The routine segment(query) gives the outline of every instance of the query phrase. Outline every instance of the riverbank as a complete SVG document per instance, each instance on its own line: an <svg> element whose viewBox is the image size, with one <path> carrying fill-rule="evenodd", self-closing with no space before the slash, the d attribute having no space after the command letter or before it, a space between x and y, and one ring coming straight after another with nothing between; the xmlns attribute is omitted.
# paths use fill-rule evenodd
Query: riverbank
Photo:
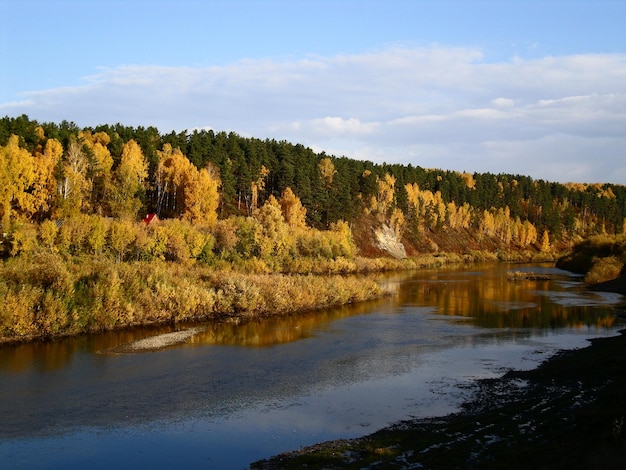
<svg viewBox="0 0 626 470"><path fill-rule="evenodd" d="M342 305L380 298L389 294L375 280L363 275L358 277L339 274L293 274L235 271L226 266L219 269L199 263L188 265L157 260L118 263L99 256L66 258L51 252L40 252L35 255L16 258L0 265L0 343L23 342L147 325L271 316Z"/></svg>
<svg viewBox="0 0 626 470"><path fill-rule="evenodd" d="M293 258L285 272L272 271L260 260L252 258L239 268L224 261L213 265L201 262L189 263L154 260L118 262L102 255L63 256L49 249L16 257L0 263L0 344L53 339L68 336L148 325L256 317L260 318L371 300L389 295L369 274L475 262L504 260L529 261L531 254L514 253L500 254L481 252L463 255L453 253L432 255L426 254L403 259L358 257L351 259L340 257L335 259Z"/></svg>
<svg viewBox="0 0 626 470"><path fill-rule="evenodd" d="M593 340L590 346L576 350L561 352L531 371L512 371L500 378L478 381L474 386L473 398L464 405L461 412L440 418L404 421L362 438L323 443L252 464L252 469L325 468L549 468L626 468L626 336L623 330L619 336Z"/></svg>

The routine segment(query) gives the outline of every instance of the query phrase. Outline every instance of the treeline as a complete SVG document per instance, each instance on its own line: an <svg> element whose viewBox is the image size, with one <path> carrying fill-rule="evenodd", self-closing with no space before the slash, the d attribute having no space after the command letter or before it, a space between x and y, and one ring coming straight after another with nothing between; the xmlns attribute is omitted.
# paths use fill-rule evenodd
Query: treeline
<svg viewBox="0 0 626 470"><path fill-rule="evenodd" d="M64 220L77 214L91 214L118 219L132 219L153 212L163 219L178 218L197 225L214 226L217 220L251 216L266 203L283 199L283 216L286 212L284 197L290 198L300 224L325 230L342 221L352 225L365 214L373 215L383 223L388 223L407 241L418 241L439 230L467 230L479 238L485 237L519 246L565 243L598 233L623 233L626 213L626 187L612 184L559 184L517 175L457 172L427 169L412 165L380 164L318 153L298 144L242 137L234 133L198 130L162 134L154 127L130 127L117 124L82 129L70 122L41 123L23 116L16 118L6 117L0 120L1 171L0 214L4 233L10 232L11 221L26 220L40 223L46 220Z"/></svg>

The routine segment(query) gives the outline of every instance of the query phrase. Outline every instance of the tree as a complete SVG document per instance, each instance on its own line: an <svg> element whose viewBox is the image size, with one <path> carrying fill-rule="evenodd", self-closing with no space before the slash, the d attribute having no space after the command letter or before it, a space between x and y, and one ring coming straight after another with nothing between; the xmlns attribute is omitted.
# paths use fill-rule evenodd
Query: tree
<svg viewBox="0 0 626 470"><path fill-rule="evenodd" d="M63 153L63 148L61 143L55 139L48 139L42 152L35 155L34 181L32 187L33 207L34 213L38 214L41 219L47 216L53 207L57 189L56 168L61 160Z"/></svg>
<svg viewBox="0 0 626 470"><path fill-rule="evenodd" d="M302 228L306 227L306 210L302 205L300 200L288 186L283 192L279 201L285 222L292 228Z"/></svg>
<svg viewBox="0 0 626 470"><path fill-rule="evenodd" d="M0 148L0 200L1 220L2 226L5 231L9 228L10 222L14 215L15 208L21 206L28 206L31 201L29 201L30 195L26 191L30 186L34 179L34 159L27 150L20 148L19 143L19 137L12 134L6 146Z"/></svg>
<svg viewBox="0 0 626 470"><path fill-rule="evenodd" d="M192 168L187 169L189 172L188 179L184 188L185 200L185 209L183 218L199 225L212 226L217 222L217 211L219 204L219 191L220 181L219 174L216 168L209 163L206 167L194 172Z"/></svg>
<svg viewBox="0 0 626 470"><path fill-rule="evenodd" d="M394 198L396 178L392 175L386 173L382 179L378 177L378 190L376 198L372 200L372 206L373 212L377 213L383 220L387 217L389 211L392 206Z"/></svg>
<svg viewBox="0 0 626 470"><path fill-rule="evenodd" d="M113 215L120 218L135 218L142 205L141 197L145 189L146 179L148 175L148 164L139 145L133 139L124 145L120 163L114 173L110 202Z"/></svg>
<svg viewBox="0 0 626 470"><path fill-rule="evenodd" d="M180 216L183 212L184 208L184 198L183 185L188 168L191 164L177 147L174 150L170 144L165 144L162 151L157 151L159 162L155 173L156 201L157 214L161 217L164 215Z"/></svg>
<svg viewBox="0 0 626 470"><path fill-rule="evenodd" d="M261 225L261 233L258 242L261 257L265 258L282 255L287 244L288 232L288 227L283 217L281 207L279 203L273 195L270 195L262 207L255 212L255 217Z"/></svg>
<svg viewBox="0 0 626 470"><path fill-rule="evenodd" d="M63 167L63 174L59 184L59 195L61 199L60 205L61 214L66 217L80 213L82 209L88 207L89 196L91 189L91 184L87 177L88 163L87 158L76 139L70 139Z"/></svg>
<svg viewBox="0 0 626 470"><path fill-rule="evenodd" d="M91 206L95 209L102 205L106 199L106 195L111 190L112 168L114 163L113 158L107 146L111 141L110 136L105 132L100 132L92 133L89 131L83 131L78 134L78 140L83 143L84 148L89 154L89 160L88 178L91 184Z"/></svg>
<svg viewBox="0 0 626 470"><path fill-rule="evenodd" d="M329 190L332 185L334 177L337 172L333 163L331 159L327 157L321 159L318 165L321 177L324 182L325 190Z"/></svg>
<svg viewBox="0 0 626 470"><path fill-rule="evenodd" d="M256 180L252 181L251 186L251 199L250 212L252 213L256 210L258 202L258 197L259 193L265 189L266 179L269 174L269 171L263 164L260 169Z"/></svg>
<svg viewBox="0 0 626 470"><path fill-rule="evenodd" d="M173 149L167 143L162 151L158 153L160 158L155 179L157 191L157 213L163 212L169 215L177 216L201 225L213 225L217 219L217 209L219 205L219 190L220 182L219 173L216 167L210 164L199 170L185 157L179 149Z"/></svg>
<svg viewBox="0 0 626 470"><path fill-rule="evenodd" d="M550 239L548 230L544 230L541 241L541 252L547 253L551 251Z"/></svg>

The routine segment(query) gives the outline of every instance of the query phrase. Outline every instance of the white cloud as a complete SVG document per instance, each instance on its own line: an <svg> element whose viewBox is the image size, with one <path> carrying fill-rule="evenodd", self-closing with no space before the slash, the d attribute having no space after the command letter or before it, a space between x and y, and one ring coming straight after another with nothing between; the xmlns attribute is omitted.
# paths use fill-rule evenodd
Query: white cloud
<svg viewBox="0 0 626 470"><path fill-rule="evenodd" d="M500 97L492 100L491 103L495 108L509 108L514 107L516 103L515 100L507 98Z"/></svg>
<svg viewBox="0 0 626 470"><path fill-rule="evenodd" d="M291 60L243 60L228 65L201 68L128 65L101 69L79 86L24 93L17 101L0 105L1 112L16 115L23 113L42 121L72 120L81 126L120 122L129 125L153 125L164 131L210 127L217 130L233 130L244 135L285 139L338 155L458 170L517 173L550 180L608 181L626 184L624 133L626 126L626 54L591 54L527 60L519 58L497 63L486 62L480 49L434 46L423 48L392 47L362 54L298 58Z"/></svg>
<svg viewBox="0 0 626 470"><path fill-rule="evenodd" d="M380 124L376 123L362 123L359 119L353 118L343 119L345 118L328 116L323 118L315 119L303 122L295 122L291 123L286 126L275 126L271 129L275 132L280 132L282 128L293 131L300 132L306 132L311 136L315 136L321 139L336 138L342 138L356 136L361 136L375 133Z"/></svg>

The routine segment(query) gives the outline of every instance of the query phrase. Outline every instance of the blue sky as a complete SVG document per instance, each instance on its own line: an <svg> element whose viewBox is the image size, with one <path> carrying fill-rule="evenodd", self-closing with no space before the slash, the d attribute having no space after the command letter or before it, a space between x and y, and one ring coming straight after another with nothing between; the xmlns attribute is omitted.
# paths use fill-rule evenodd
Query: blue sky
<svg viewBox="0 0 626 470"><path fill-rule="evenodd" d="M626 183L626 1L537 1L419 0L341 1L223 0L0 0L0 115L17 116L24 113L40 121L73 121L82 127L115 122L135 126L157 126L162 133L198 128L233 131L245 136L281 139L302 143L318 151L381 162L386 161L462 171L522 174L553 181Z"/></svg>

